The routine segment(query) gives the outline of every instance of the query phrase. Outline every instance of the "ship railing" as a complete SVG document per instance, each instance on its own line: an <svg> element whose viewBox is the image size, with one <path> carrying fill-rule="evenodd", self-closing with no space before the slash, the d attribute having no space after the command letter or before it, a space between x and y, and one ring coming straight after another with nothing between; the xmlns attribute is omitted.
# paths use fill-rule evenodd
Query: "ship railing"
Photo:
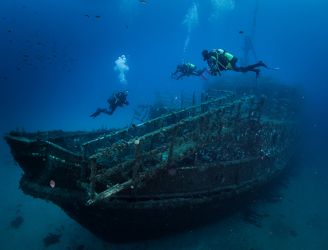
<svg viewBox="0 0 328 250"><path fill-rule="evenodd" d="M208 143L212 143L218 140L224 134L231 133L235 126L243 121L252 123L260 118L260 110L263 105L261 101L256 102L254 97L252 96L236 100L227 104L219 106L215 109L211 109L196 116L188 117L178 122L127 141L120 140L101 151L89 157L89 166L91 169L91 182L90 187L94 187L96 182L99 182L106 186L114 187L117 192L122 190L115 185L127 186L128 181L135 180L140 174L160 167L173 165L186 159L191 157ZM113 175L118 182L113 184L109 181ZM95 197L95 189L90 188L93 190L91 197ZM106 192L112 195L116 193L115 192ZM127 172L130 178L126 178Z"/></svg>
<svg viewBox="0 0 328 250"><path fill-rule="evenodd" d="M217 108L226 103L233 101L234 96L233 92L225 91L223 96L218 98L212 99L207 100L199 105L192 106L178 111L168 113L168 114L159 117L140 124L105 135L103 135L95 139L89 141L82 144L82 151L86 158L93 154L99 149L109 147L114 143L120 140L124 140L128 141L132 138L144 135L145 134L162 128L168 126L188 117L193 117L205 112L209 110Z"/></svg>
<svg viewBox="0 0 328 250"><path fill-rule="evenodd" d="M131 189L139 187L143 184L143 180L147 179L147 177L152 175L151 171L146 171L134 176L119 183L114 184L99 193L94 192L92 198L88 200L87 204L91 205L95 203L109 198L113 195L125 189ZM261 161L267 161L286 151L286 146L291 144L286 142L280 142L276 145L272 145L266 149L266 142L263 142L263 149L259 154L246 156L239 160L235 158L217 163L211 162L207 163L201 162L196 162L192 165L195 167L200 166L202 167L207 166L219 166L228 165L232 162L242 162L248 159L257 159ZM274 121L265 121L258 132L261 133L261 138L266 139L266 137L271 138L275 138L277 134L280 135L281 140L284 140L283 132L287 132L292 126L292 124L276 122ZM113 172L112 169L103 174L96 174L96 170L97 166L96 159L92 159L93 165L92 177L93 181L93 188L96 182L106 184L108 180L112 177ZM157 168L168 167L173 168L175 167L174 163L182 160L187 155L178 155L176 154L170 166L168 161L163 161L154 166ZM125 172L127 166L133 164L133 162L125 162L124 164L117 166L116 172ZM264 171L268 171L266 167L263 169L259 169L255 172L259 173ZM238 182L247 177L245 176L238 176ZM205 143L211 143L207 140L203 142L202 147L206 147ZM192 154L196 152L191 149ZM244 123L247 119L243 119ZM223 137L219 138L223 140ZM228 135L229 140L231 139Z"/></svg>
<svg viewBox="0 0 328 250"><path fill-rule="evenodd" d="M241 105L244 101L238 100L223 106L221 106L217 109L208 111L195 116L189 117L161 128L142 135L134 137L129 140L118 140L110 146L102 150L89 157L98 159L99 164L103 158L104 159L103 164L109 167L118 162L122 162L129 158L134 158L135 145L143 144L144 151L148 152L155 148L160 148L164 145L170 142L172 138L185 138L190 133L195 133L196 131L201 135L212 133L214 131L206 129L209 124L218 126L217 122L221 123L225 121L227 122L242 116L245 118L249 116L249 111L247 110L242 111ZM248 101L252 101L253 99L249 97Z"/></svg>

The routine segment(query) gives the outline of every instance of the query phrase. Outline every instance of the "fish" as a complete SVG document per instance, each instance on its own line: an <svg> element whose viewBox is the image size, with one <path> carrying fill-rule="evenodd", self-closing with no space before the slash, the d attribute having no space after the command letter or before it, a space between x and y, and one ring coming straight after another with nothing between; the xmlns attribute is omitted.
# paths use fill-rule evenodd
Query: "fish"
<svg viewBox="0 0 328 250"><path fill-rule="evenodd" d="M55 186L55 181L54 180L50 180L49 184L51 188L54 188Z"/></svg>
<svg viewBox="0 0 328 250"><path fill-rule="evenodd" d="M240 30L239 33L240 34L244 34L244 31Z"/></svg>
<svg viewBox="0 0 328 250"><path fill-rule="evenodd" d="M57 244L59 243L62 235L61 234L53 233L49 233L44 239L43 237L43 241L44 245L46 248L52 245Z"/></svg>
<svg viewBox="0 0 328 250"><path fill-rule="evenodd" d="M17 229L23 224L24 220L24 218L22 216L18 215L17 217L13 219L10 223L10 228Z"/></svg>
<svg viewBox="0 0 328 250"><path fill-rule="evenodd" d="M138 1L142 4L147 4L148 3L147 0L140 0Z"/></svg>

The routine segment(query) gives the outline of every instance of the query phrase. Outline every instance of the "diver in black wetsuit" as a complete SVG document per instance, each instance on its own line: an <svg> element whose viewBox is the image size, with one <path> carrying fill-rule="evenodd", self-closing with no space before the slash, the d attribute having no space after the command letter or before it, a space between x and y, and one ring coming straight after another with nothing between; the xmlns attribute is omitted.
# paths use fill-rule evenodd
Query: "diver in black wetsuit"
<svg viewBox="0 0 328 250"><path fill-rule="evenodd" d="M182 63L184 64L179 64L176 69L171 75L172 78L178 80L184 77L195 75L193 76L203 76L201 75L205 72L206 68L204 69L197 69L197 66L191 63Z"/></svg>
<svg viewBox="0 0 328 250"><path fill-rule="evenodd" d="M113 93L113 94L107 101L108 105L109 103L109 107L108 109L104 108L98 108L94 113L90 115L91 117L95 118L102 113L104 113L108 115L112 115L116 109L118 107L122 107L125 105L129 105L129 103L127 100L128 91L118 91L120 92Z"/></svg>
<svg viewBox="0 0 328 250"><path fill-rule="evenodd" d="M268 68L266 64L265 64L261 61L255 64L246 66L237 66L237 64L238 58L233 55L230 53L222 49L217 49L210 51L204 50L202 53L203 59L207 62L210 69L211 74L213 75L217 75L217 74L221 75L221 71L227 70L231 70L244 73L250 71L255 72L257 78L259 75L260 71L259 67L263 67Z"/></svg>

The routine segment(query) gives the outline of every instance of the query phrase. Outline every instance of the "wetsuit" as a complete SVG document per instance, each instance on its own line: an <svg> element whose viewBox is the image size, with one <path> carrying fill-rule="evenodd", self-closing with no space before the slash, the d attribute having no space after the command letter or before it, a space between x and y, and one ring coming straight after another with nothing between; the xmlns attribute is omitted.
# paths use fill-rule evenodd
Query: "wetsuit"
<svg viewBox="0 0 328 250"><path fill-rule="evenodd" d="M121 91L112 95L112 97L107 100L109 107L108 109L104 108L98 108L93 114L89 115L94 118L101 114L102 113L104 113L108 115L112 115L116 109L118 107L122 107L125 105L129 105L129 103L127 100L127 92L123 92Z"/></svg>
<svg viewBox="0 0 328 250"><path fill-rule="evenodd" d="M260 71L257 67L267 67L261 60L257 63L252 65L244 66L237 66L237 64L238 58L233 55L232 54L221 49L217 49L210 52L209 52L206 60L210 68L210 71L212 75L217 75L217 74L221 75L221 71L228 70L233 70L238 72L242 72L244 73L250 71L255 72L258 77Z"/></svg>
<svg viewBox="0 0 328 250"><path fill-rule="evenodd" d="M178 65L175 72L171 74L172 78L179 80L180 79L186 76L190 76L192 75L197 76L201 76L204 72L206 69L197 70L197 66L191 63L186 63Z"/></svg>

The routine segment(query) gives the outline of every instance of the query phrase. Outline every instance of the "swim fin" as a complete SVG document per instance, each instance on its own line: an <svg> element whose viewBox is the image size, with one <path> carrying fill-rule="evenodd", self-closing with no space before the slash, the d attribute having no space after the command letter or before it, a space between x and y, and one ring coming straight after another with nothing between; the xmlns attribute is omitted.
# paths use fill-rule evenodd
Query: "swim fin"
<svg viewBox="0 0 328 250"><path fill-rule="evenodd" d="M90 117L95 118L101 114L103 111L104 113L104 109L98 108L94 113L90 115Z"/></svg>
<svg viewBox="0 0 328 250"><path fill-rule="evenodd" d="M281 69L278 67L267 67L267 69L276 71Z"/></svg>
<svg viewBox="0 0 328 250"><path fill-rule="evenodd" d="M281 69L278 67L270 67L266 65L263 61L259 61L258 64L258 65L263 67L269 70L276 70L274 71Z"/></svg>

